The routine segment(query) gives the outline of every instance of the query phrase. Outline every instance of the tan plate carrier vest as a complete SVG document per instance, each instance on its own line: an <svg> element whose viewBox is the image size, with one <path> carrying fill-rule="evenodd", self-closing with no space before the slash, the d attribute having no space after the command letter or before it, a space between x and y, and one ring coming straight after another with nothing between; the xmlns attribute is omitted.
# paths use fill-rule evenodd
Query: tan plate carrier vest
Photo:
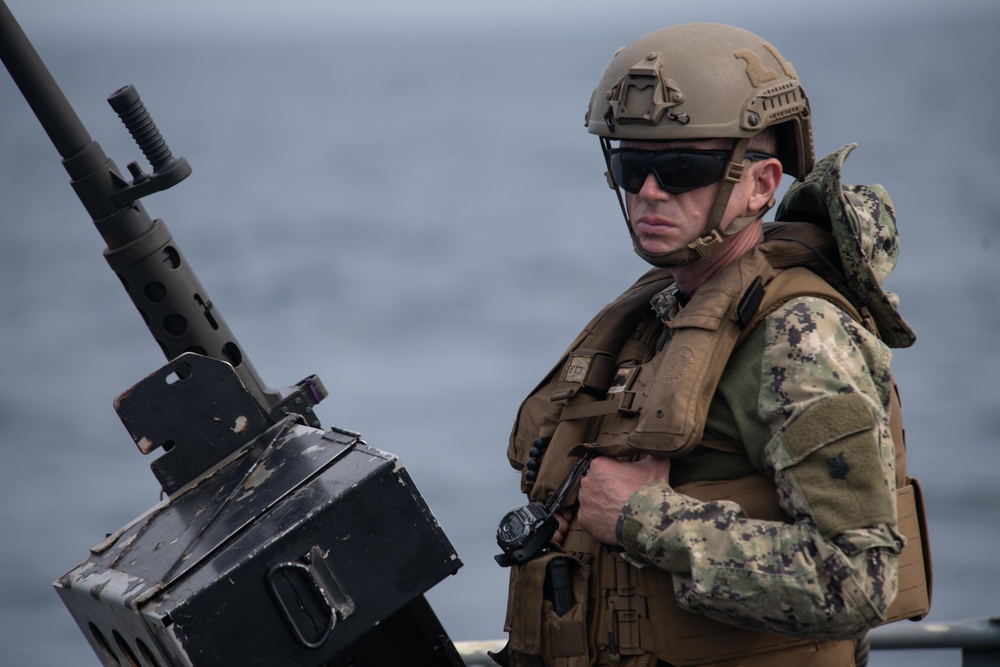
<svg viewBox="0 0 1000 667"><path fill-rule="evenodd" d="M768 240L713 279L709 299L693 299L673 321L674 338L650 361L678 377L669 384L653 383L646 396L626 391L605 394L622 359L636 359L655 323L649 308L649 299L672 283L668 272L655 268L596 316L522 405L512 433L508 456L522 466L536 437L551 438L533 483L522 476L522 489L534 499L546 500L576 460L574 447L597 438L602 417L622 414L641 417L625 445L601 450L616 455L652 450L680 457L700 445L733 452L736 446L702 440L709 405L733 349L770 313L791 299L811 295L828 300L873 331L874 322L815 272L828 275L827 262L836 250L832 237L814 224L769 224ZM616 551L598 543L574 523L562 551L554 551L512 570L506 625L510 665L577 667L614 662L633 655L644 666L652 656L677 667L700 665L776 665L829 667L853 664L854 640L826 641L749 631L683 610L676 601L670 573L653 567L635 568ZM889 417L896 456L898 530L907 540L899 560L898 592L883 622L921 618L930 608L931 572L920 488L905 472L905 448L898 398L894 387ZM751 519L792 521L780 507L774 482L762 474L753 474L739 479L688 483L675 489L702 501L725 499L739 503ZM576 565L573 588L576 607L559 617L542 594L548 560L568 556ZM656 406L654 418L643 419L642 407ZM753 287L759 277L763 290Z"/></svg>

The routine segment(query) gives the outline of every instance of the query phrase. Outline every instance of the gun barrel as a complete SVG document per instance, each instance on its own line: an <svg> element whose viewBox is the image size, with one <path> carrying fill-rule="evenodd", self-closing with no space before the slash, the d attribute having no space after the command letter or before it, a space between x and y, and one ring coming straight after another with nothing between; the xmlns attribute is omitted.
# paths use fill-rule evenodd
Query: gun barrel
<svg viewBox="0 0 1000 667"><path fill-rule="evenodd" d="M76 154L92 141L87 131L58 86L47 68L4 2L0 0L0 57L54 145L61 156L65 159Z"/></svg>
<svg viewBox="0 0 1000 667"><path fill-rule="evenodd" d="M113 193L126 185L114 163L107 157L99 144L92 139L44 63L3 0L0 0L0 58L59 153L70 176L72 186L97 227L109 249L119 248L142 236L152 228L152 220L141 206L122 206L112 201Z"/></svg>
<svg viewBox="0 0 1000 667"><path fill-rule="evenodd" d="M153 174L142 174L136 165L129 165L136 179L129 184L98 143L93 140L4 1L0 0L0 58L58 151L76 193L107 245L104 256L119 278L168 361L190 351L229 363L272 423L289 411L302 413L311 424L319 425L310 408L326 395L317 378L306 378L307 385L283 391L272 390L262 381L177 246L162 220L152 220L138 198L173 185L188 175L190 168L185 160L173 157L131 85L121 89L110 100L153 165Z"/></svg>

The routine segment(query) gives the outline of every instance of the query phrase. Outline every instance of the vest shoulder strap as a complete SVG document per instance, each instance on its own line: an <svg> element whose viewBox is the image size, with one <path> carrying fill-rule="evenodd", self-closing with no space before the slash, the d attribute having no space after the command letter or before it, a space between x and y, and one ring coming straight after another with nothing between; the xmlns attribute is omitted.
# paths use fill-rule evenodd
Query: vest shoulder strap
<svg viewBox="0 0 1000 667"><path fill-rule="evenodd" d="M737 344L741 343L765 318L793 299L804 297L815 297L823 299L838 307L873 333L879 335L872 319L857 309L851 301L827 281L808 268L797 266L778 271L766 286L760 305L741 334Z"/></svg>

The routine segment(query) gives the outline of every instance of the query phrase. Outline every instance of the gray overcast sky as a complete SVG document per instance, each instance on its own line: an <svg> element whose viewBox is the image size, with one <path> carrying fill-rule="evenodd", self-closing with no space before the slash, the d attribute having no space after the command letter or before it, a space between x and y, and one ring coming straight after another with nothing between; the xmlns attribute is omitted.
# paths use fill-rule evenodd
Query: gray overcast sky
<svg viewBox="0 0 1000 667"><path fill-rule="evenodd" d="M508 23L531 23L557 26L562 23L611 21L628 23L641 19L654 21L658 25L695 20L730 22L760 21L769 13L801 24L854 16L860 21L876 18L925 19L961 14L1000 18L1000 4L994 0L850 0L805 3L800 0L701 0L685 4L660 0L501 0L490 2L466 0L371 0L362 3L327 0L172 0L165 2L150 0L6 0L15 15L23 24L75 31L135 25L136 21L151 21L160 29L245 30L251 28L321 28L337 25L380 26L425 29L433 25L488 25L499 28Z"/></svg>

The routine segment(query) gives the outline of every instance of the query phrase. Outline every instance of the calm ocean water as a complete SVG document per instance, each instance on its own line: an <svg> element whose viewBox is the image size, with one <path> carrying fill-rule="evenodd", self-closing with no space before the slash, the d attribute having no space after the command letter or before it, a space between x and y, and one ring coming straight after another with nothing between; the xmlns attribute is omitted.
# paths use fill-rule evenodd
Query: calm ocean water
<svg viewBox="0 0 1000 667"><path fill-rule="evenodd" d="M345 30L177 35L136 29L99 40L83 34L62 42L41 28L32 38L89 129L121 167L140 156L103 99L124 83L135 83L171 147L195 167L188 182L146 200L148 210L164 220L267 383L281 387L315 371L332 392L318 412L325 423L360 431L371 445L399 454L467 565L428 596L453 639L500 637L507 577L493 562L495 522L521 499L503 453L515 408L584 322L645 269L632 254L614 197L603 184L600 150L581 125L588 96L615 47L678 17L665 17L600 26L595 20L488 27ZM857 141L846 179L884 184L897 204L903 256L889 283L920 340L894 356L908 434L909 469L925 486L934 552L934 620L1000 613L1000 522L999 356L995 343L1000 320L1000 192L992 179L999 167L997 10L970 15L830 20L818 25L748 19L741 24L775 42L795 65L813 102L818 153ZM0 455L0 665L83 665L98 664L50 583L87 557L87 548L158 501L158 485L111 408L112 398L164 363L101 254L103 245L68 186L57 156L5 73L0 88ZM955 653L918 657L879 653L871 664L959 664Z"/></svg>

